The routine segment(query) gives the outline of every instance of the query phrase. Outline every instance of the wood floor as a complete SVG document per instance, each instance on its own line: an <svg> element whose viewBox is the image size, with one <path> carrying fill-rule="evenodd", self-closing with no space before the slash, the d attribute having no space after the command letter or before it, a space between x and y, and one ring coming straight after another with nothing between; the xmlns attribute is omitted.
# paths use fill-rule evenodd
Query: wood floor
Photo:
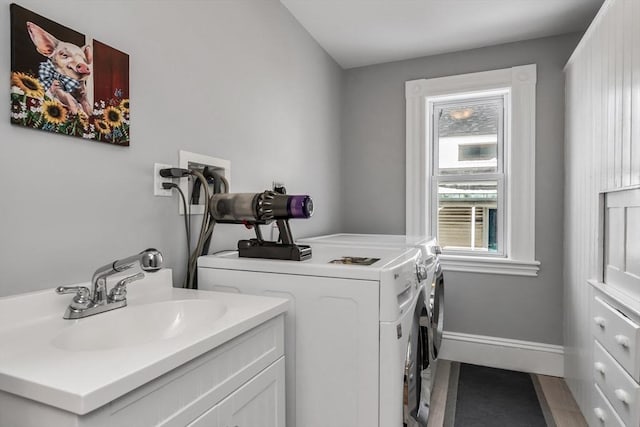
<svg viewBox="0 0 640 427"><path fill-rule="evenodd" d="M532 374L535 383L537 381L541 388L546 402L552 415L556 426L561 427L586 427L587 424L563 378Z"/></svg>
<svg viewBox="0 0 640 427"><path fill-rule="evenodd" d="M535 389L540 398L543 411L547 424L551 427L584 427L588 426L566 384L562 378L541 375L531 374ZM438 364L434 387L432 393L428 427L442 427L445 423L446 406L451 370L451 362L441 359Z"/></svg>

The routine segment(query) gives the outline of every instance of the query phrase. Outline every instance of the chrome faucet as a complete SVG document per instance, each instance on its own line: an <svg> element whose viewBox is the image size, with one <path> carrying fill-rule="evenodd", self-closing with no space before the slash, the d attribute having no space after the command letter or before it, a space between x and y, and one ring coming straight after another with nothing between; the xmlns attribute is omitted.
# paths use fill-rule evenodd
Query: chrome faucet
<svg viewBox="0 0 640 427"><path fill-rule="evenodd" d="M156 272L162 267L163 259L161 252L155 249L148 249L140 253L105 265L96 270L92 279L92 291L83 286L59 287L55 289L58 294L76 293L62 318L69 319L78 319L126 306L126 285L144 277L144 273L140 272L122 279L107 293L107 277L136 267L145 272Z"/></svg>

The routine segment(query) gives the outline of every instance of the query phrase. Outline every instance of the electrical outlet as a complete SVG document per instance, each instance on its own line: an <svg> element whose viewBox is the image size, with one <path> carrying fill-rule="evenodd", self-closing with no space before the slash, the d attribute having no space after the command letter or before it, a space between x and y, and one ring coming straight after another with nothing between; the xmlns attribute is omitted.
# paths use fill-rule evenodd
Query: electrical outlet
<svg viewBox="0 0 640 427"><path fill-rule="evenodd" d="M154 195L159 196L172 197L172 189L166 189L162 188L162 183L167 182L173 182L172 178L167 178L160 176L160 169L170 168L173 166L169 165L156 163L154 165Z"/></svg>
<svg viewBox="0 0 640 427"><path fill-rule="evenodd" d="M179 154L180 160L180 167L185 169L196 170L202 170L207 166L211 168L230 181L230 161L213 157L180 150ZM194 179L181 179L179 183L180 187L187 197L188 200L191 200L191 195ZM190 204L190 210L192 214L203 214L205 205L208 201L204 201L204 192L201 191L198 205ZM184 215L184 209L182 203L179 203L179 213Z"/></svg>

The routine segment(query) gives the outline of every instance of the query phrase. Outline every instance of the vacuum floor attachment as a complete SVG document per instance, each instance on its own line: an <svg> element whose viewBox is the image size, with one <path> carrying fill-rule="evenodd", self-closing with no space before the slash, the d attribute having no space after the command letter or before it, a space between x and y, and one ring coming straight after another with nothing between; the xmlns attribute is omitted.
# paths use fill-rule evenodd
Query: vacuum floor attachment
<svg viewBox="0 0 640 427"><path fill-rule="evenodd" d="M276 242L272 241L265 241L262 237L258 224L254 228L256 235L256 239L242 240L238 241L238 251L240 257L273 259L299 261L303 261L311 258L312 252L311 247L306 245L298 245L294 243L288 220L280 219L276 221L280 234L280 240Z"/></svg>
<svg viewBox="0 0 640 427"><path fill-rule="evenodd" d="M287 244L278 242L264 241L261 242L257 239L251 239L247 240L242 240L238 241L238 251L240 257L249 258L260 258L299 261L303 261L311 258L312 252L311 247L306 245Z"/></svg>

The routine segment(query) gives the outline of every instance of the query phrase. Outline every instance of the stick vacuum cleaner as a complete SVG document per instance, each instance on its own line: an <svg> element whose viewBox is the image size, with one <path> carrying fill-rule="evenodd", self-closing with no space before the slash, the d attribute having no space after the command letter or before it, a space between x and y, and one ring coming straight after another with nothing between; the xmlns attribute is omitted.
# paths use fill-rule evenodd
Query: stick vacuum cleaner
<svg viewBox="0 0 640 427"><path fill-rule="evenodd" d="M238 241L239 257L291 260L300 261L311 258L311 247L306 245L295 245L288 219L302 219L310 218L313 213L313 201L309 195L290 195L282 194L271 191L267 191L260 193L223 193L215 194L210 198L209 205L210 214L217 223L243 224L255 230L256 238ZM281 237L276 241L268 241L264 240L259 226L270 223L275 220Z"/></svg>

